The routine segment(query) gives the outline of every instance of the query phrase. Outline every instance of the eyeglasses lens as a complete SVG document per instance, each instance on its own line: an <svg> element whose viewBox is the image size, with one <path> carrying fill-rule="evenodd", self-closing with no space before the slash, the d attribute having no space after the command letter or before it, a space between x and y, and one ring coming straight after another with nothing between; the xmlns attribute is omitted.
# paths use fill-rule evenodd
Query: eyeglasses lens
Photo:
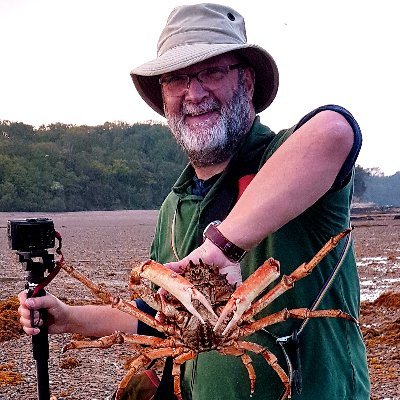
<svg viewBox="0 0 400 400"><path fill-rule="evenodd" d="M236 69L241 65L236 64L234 65L213 67L205 69L193 74L180 74L167 76L160 78L159 82L163 87L164 92L168 95L173 96L181 96L189 87L190 81L197 78L198 81L205 90L214 90L220 87L224 79L232 69Z"/></svg>

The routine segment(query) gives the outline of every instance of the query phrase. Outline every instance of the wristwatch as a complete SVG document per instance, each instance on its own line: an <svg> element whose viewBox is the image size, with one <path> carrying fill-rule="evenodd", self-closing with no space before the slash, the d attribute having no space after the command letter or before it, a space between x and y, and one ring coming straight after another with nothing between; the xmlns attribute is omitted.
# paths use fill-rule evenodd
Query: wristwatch
<svg viewBox="0 0 400 400"><path fill-rule="evenodd" d="M203 233L203 240L208 239L222 251L225 256L234 262L240 262L243 258L247 252L230 241L221 233L217 227L221 222L217 220L210 223L205 229Z"/></svg>

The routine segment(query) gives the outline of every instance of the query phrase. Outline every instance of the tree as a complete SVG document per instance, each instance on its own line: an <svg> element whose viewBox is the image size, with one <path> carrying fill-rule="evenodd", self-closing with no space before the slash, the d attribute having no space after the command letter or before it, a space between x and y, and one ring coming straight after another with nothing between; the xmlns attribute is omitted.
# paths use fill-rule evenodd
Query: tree
<svg viewBox="0 0 400 400"><path fill-rule="evenodd" d="M356 165L355 169L354 186L354 195L357 199L361 200L367 188L366 184L367 178L370 174L368 170L363 169L360 165Z"/></svg>
<svg viewBox="0 0 400 400"><path fill-rule="evenodd" d="M29 125L7 121L0 121L0 144L2 151L0 158L0 211L63 211L121 209L141 209L158 208L186 162L184 157L164 125L155 123L130 125L122 122L108 123L98 126L78 126L59 123L35 128Z"/></svg>

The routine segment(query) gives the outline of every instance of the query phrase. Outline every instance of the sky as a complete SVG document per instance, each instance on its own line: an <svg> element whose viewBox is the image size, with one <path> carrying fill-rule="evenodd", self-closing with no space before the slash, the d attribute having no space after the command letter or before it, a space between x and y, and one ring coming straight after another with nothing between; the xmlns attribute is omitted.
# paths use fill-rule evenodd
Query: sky
<svg viewBox="0 0 400 400"><path fill-rule="evenodd" d="M155 58L157 40L171 10L179 4L193 4L200 1L158 0L0 0L0 119L40 126L57 122L79 125L100 125L107 121L124 121L129 123L165 120L147 106L136 92L129 75L133 68ZM357 163L364 168L379 168L386 175L391 175L400 170L399 144L400 68L399 45L400 30L396 0L338 0L334 1L310 0L249 1L237 0L221 1L241 12L245 19L248 42L262 46L274 57L280 71L280 85L277 96L272 105L260 114L261 121L275 131L292 126L305 114L320 105L334 103L344 106L356 117L363 133L363 146Z"/></svg>

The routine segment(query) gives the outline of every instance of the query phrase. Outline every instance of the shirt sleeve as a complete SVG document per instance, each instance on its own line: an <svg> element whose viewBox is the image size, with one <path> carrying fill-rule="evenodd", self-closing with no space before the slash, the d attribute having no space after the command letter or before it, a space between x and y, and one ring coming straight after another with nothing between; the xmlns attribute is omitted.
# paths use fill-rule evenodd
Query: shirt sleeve
<svg viewBox="0 0 400 400"><path fill-rule="evenodd" d="M139 320L138 321L137 333L141 335L147 335L151 336L162 337L162 333L151 327ZM156 315L157 311L152 308L146 303L143 300L139 299L135 299L135 302L138 309L154 317Z"/></svg>
<svg viewBox="0 0 400 400"><path fill-rule="evenodd" d="M354 136L353 146L341 168L330 190L333 191L340 189L346 185L351 177L352 170L360 151L362 143L362 135L361 130L357 122L351 113L343 107L333 104L329 104L317 108L309 113L301 119L295 127L295 131L317 114L322 111L328 110L337 112L345 118L352 128Z"/></svg>

